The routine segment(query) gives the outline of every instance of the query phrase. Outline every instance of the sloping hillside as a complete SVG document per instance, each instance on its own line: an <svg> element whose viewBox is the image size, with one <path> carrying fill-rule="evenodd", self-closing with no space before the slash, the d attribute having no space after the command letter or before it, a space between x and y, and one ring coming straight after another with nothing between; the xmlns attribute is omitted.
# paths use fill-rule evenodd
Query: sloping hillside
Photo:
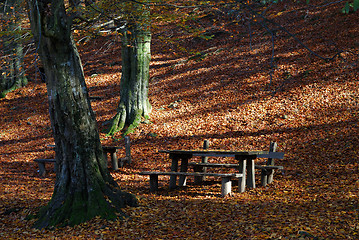
<svg viewBox="0 0 359 240"><path fill-rule="evenodd" d="M5 99L1 99L0 141L0 239L19 239L181 239L305 239L357 239L359 215L359 165L358 161L359 145L359 119L358 66L359 43L358 13L341 14L339 4L316 7L281 2L267 11L268 20L279 24L267 23L272 32L267 33L259 23L253 20L250 33L247 25L234 22L232 17L207 14L202 19L203 36L211 36L207 39L195 37L174 23L164 23L154 30L152 51L150 101L153 107L150 123L144 123L131 134L133 163L112 173L122 188L137 195L141 207L125 209L130 218L122 221L103 221L99 219L72 228L38 231L30 228L33 220L27 221L25 217L50 200L56 175L52 172L44 178L39 178L34 158L53 157L52 149L45 146L53 142L47 109L46 86L36 78L26 87L9 94ZM190 178L188 187L172 191L167 191L168 177L160 178L160 192L150 195L147 177L138 175L142 170L169 170L170 161L165 154L157 153L162 149L199 149L206 138L210 141L210 148L232 150L267 150L271 140L278 142L278 151L286 152L285 159L276 162L286 169L282 172L276 172L274 184L238 193L234 183L232 196L220 199L220 183L212 180L203 186L195 186ZM92 103L101 131L105 129L108 121L114 114L119 100L120 50L116 37L103 36L79 46L91 96L102 97ZM120 134L110 137L101 132L102 143L123 146ZM281 27L285 27L295 38L289 36ZM274 52L272 52L272 37L274 37Z"/></svg>

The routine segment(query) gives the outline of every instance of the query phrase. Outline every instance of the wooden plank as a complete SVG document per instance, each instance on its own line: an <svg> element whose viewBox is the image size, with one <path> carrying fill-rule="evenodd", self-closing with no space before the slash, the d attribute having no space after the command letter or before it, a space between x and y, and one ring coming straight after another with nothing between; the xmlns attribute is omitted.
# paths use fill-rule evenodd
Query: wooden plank
<svg viewBox="0 0 359 240"><path fill-rule="evenodd" d="M102 146L103 150L103 151L108 152L114 152L118 150L116 149L122 149L122 147L114 146Z"/></svg>
<svg viewBox="0 0 359 240"><path fill-rule="evenodd" d="M159 150L160 153L164 153L181 154L195 154L198 156L202 156L197 154L203 154L203 156L206 156L209 154L210 156L215 155L215 156L219 155L220 156L227 155L231 156L238 155L250 155L267 154L270 152L266 151L241 151L223 150Z"/></svg>
<svg viewBox="0 0 359 240"><path fill-rule="evenodd" d="M56 160L54 159L34 159L35 162L41 162L46 163L47 162L51 163L52 162L56 162Z"/></svg>
<svg viewBox="0 0 359 240"><path fill-rule="evenodd" d="M188 155L206 157L235 157L236 155L245 156L255 156L258 158L270 158L283 159L284 157L284 153L282 152L257 151L235 151L213 150L161 150L158 152L162 153L166 153L184 155Z"/></svg>
<svg viewBox="0 0 359 240"><path fill-rule="evenodd" d="M205 163L192 162L188 163L189 166L198 167L196 166L212 167L216 167L221 168L219 167L228 168L239 168L240 166L240 164L231 164L213 163ZM283 169L283 166L275 166L259 165L255 165L255 169Z"/></svg>
<svg viewBox="0 0 359 240"><path fill-rule="evenodd" d="M255 165L255 168L258 169L270 170L275 169L283 169L283 166L273 166L259 165Z"/></svg>
<svg viewBox="0 0 359 240"><path fill-rule="evenodd" d="M238 178L243 176L243 174L237 173L209 173L191 172L154 172L144 171L137 174L144 175L157 175L182 176L204 176L223 177L236 177Z"/></svg>
<svg viewBox="0 0 359 240"><path fill-rule="evenodd" d="M282 152L271 152L267 154L259 154L258 153L257 158L267 158L282 159L284 158L284 153Z"/></svg>
<svg viewBox="0 0 359 240"><path fill-rule="evenodd" d="M240 164L230 164L214 163L201 163L195 162L191 162L187 164L190 166L195 166L212 167L217 167L232 168L236 168L240 167Z"/></svg>

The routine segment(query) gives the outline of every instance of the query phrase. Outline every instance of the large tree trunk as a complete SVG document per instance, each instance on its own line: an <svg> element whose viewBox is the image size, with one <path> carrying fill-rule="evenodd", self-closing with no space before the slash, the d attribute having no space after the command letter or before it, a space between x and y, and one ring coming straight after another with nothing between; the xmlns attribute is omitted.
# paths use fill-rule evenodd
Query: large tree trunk
<svg viewBox="0 0 359 240"><path fill-rule="evenodd" d="M26 85L28 81L25 75L23 64L23 50L21 32L21 23L20 12L22 12L21 7L19 0L11 0L6 2L4 6L2 6L3 12L2 16L4 21L6 22L2 31L4 34L1 38L1 42L3 46L2 62L0 72L0 98L5 97L7 93L14 90Z"/></svg>
<svg viewBox="0 0 359 240"><path fill-rule="evenodd" d="M96 216L100 216L104 218L115 218L125 205L136 206L138 202L133 195L121 191L109 173L101 145L94 114L91 108L80 59L71 34L71 20L66 14L63 0L54 0L50 3L34 0L30 0L30 15L32 31L39 50L39 54L45 69L49 102L49 109L56 147L56 161L57 167L55 187L51 201L39 214L39 218L35 226L39 228L61 225L74 225L88 220Z"/></svg>
<svg viewBox="0 0 359 240"><path fill-rule="evenodd" d="M122 37L122 73L120 85L120 100L117 111L117 114L113 117L111 126L109 129L108 134L112 135L117 132L127 127L124 135L129 133L140 124L141 118L148 119L151 108L148 98L149 67L151 56L150 48L151 40L151 35L148 22L149 21L148 10L145 6L141 6L141 16L136 16L136 19L128 22L126 26L121 33Z"/></svg>

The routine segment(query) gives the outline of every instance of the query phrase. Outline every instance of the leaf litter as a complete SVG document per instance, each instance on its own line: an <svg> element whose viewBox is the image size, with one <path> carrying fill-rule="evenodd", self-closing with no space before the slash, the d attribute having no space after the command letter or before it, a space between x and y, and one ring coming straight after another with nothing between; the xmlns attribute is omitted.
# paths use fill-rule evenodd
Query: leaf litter
<svg viewBox="0 0 359 240"><path fill-rule="evenodd" d="M221 50L197 59L192 59L184 53L158 40L156 36L176 33L174 24L155 29L152 47L151 78L149 86L149 96L153 109L150 122L143 124L131 134L133 163L111 173L123 190L133 193L139 198L140 207L123 209L129 218L115 221L108 221L97 218L74 227L68 227L51 230L38 230L30 228L34 220L27 220L27 216L34 213L51 199L55 177L50 168L45 178L39 177L35 158L50 158L55 155L47 145L53 142L47 107L46 86L36 80L0 100L1 120L0 149L0 239L7 239L201 239L357 239L359 230L359 210L358 196L359 182L358 155L359 127L358 60L355 55L344 52L332 61L324 62L299 48L289 39L281 38L276 46L276 68L271 79L268 65L270 48L267 39L259 34L253 36L252 51L249 47L249 37L216 37L204 40L181 36L179 44L200 51L215 47ZM148 177L136 174L144 170L169 170L171 164L167 156L157 152L162 149L200 149L205 139L209 140L211 149L238 150L267 150L270 141L278 141L278 150L286 153L285 159L276 161L286 169L282 172L276 172L274 182L266 187L258 187L239 194L234 180L232 196L220 197L220 182L212 178L204 185L194 185L191 178L187 187L168 192L168 177L159 177L160 190L155 194L149 193ZM114 44L110 52L97 51L109 40L108 36L95 38L92 43L79 47L83 61L90 95L102 97L101 101L93 101L92 106L96 114L103 144L124 146L119 133L112 138L103 133L107 122L115 113L119 97L120 65L112 63L120 60L120 47ZM296 4L279 3L275 9L288 8L279 15L271 15L277 21L298 34L305 30L305 34L301 34L302 40L319 53L328 54L325 41L312 41L312 37L321 32L324 40L330 38L345 49L358 54L358 28L351 23L358 21L358 14L343 15L337 8L330 7L324 12L310 11L305 19L289 12ZM231 25L226 25L226 32L239 32ZM257 172L256 180L261 179Z"/></svg>

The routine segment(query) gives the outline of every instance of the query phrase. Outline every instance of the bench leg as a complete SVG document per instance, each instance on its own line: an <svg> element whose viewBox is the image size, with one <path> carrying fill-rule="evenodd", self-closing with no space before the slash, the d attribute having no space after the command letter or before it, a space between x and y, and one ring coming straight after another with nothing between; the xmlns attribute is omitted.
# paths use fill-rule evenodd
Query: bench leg
<svg viewBox="0 0 359 240"><path fill-rule="evenodd" d="M118 170L118 161L116 151L115 152L111 152L111 157L113 171L114 169L115 171Z"/></svg>
<svg viewBox="0 0 359 240"><path fill-rule="evenodd" d="M261 175L261 183L264 188L267 184L269 184L273 182L273 180L274 170L272 169L267 169L269 170L263 169L262 168Z"/></svg>
<svg viewBox="0 0 359 240"><path fill-rule="evenodd" d="M267 183L269 184L273 182L274 169L268 169L267 174ZM277 147L277 143L276 142L272 142L271 141L270 146L269 152L276 152ZM271 166L272 164L274 167L274 159L270 158L267 161L267 165Z"/></svg>
<svg viewBox="0 0 359 240"><path fill-rule="evenodd" d="M125 138L125 151L126 161L129 165L130 164L132 159L131 158L131 153L130 142L130 138L131 137L127 136Z"/></svg>
<svg viewBox="0 0 359 240"><path fill-rule="evenodd" d="M38 162L39 169L39 173L41 177L44 177L46 173L45 163L41 162Z"/></svg>
<svg viewBox="0 0 359 240"><path fill-rule="evenodd" d="M127 160L126 156L125 158L119 158L118 161L118 166L122 168L124 165L124 164Z"/></svg>
<svg viewBox="0 0 359 240"><path fill-rule="evenodd" d="M230 183L232 183L230 179L230 177L222 177L222 184L221 191L222 197L224 197L229 194L231 193L231 188L232 184Z"/></svg>
<svg viewBox="0 0 359 240"><path fill-rule="evenodd" d="M263 169L261 171L261 184L264 188L267 184L268 182L268 175L267 170Z"/></svg>
<svg viewBox="0 0 359 240"><path fill-rule="evenodd" d="M187 178L186 176L180 176L179 179L179 186L186 186L186 182Z"/></svg>
<svg viewBox="0 0 359 240"><path fill-rule="evenodd" d="M151 176L150 174L150 192L154 192L158 190L158 175L156 175L152 174Z"/></svg>
<svg viewBox="0 0 359 240"><path fill-rule="evenodd" d="M201 184L203 181L204 180L202 176L195 176L194 179L194 183L197 184ZM193 170L195 171L193 172L204 172L202 171L203 169L203 168L198 166L194 166Z"/></svg>
<svg viewBox="0 0 359 240"><path fill-rule="evenodd" d="M273 182L274 170L275 169L269 169L268 172L267 183L269 184Z"/></svg>
<svg viewBox="0 0 359 240"><path fill-rule="evenodd" d="M208 140L204 140L203 147L204 150L209 149L209 142ZM202 157L201 160L202 163L208 163L208 157ZM206 173L207 171L207 167L202 167L201 170L201 172ZM206 177L204 176L202 177L200 178L202 178L201 181L202 182L206 180Z"/></svg>

